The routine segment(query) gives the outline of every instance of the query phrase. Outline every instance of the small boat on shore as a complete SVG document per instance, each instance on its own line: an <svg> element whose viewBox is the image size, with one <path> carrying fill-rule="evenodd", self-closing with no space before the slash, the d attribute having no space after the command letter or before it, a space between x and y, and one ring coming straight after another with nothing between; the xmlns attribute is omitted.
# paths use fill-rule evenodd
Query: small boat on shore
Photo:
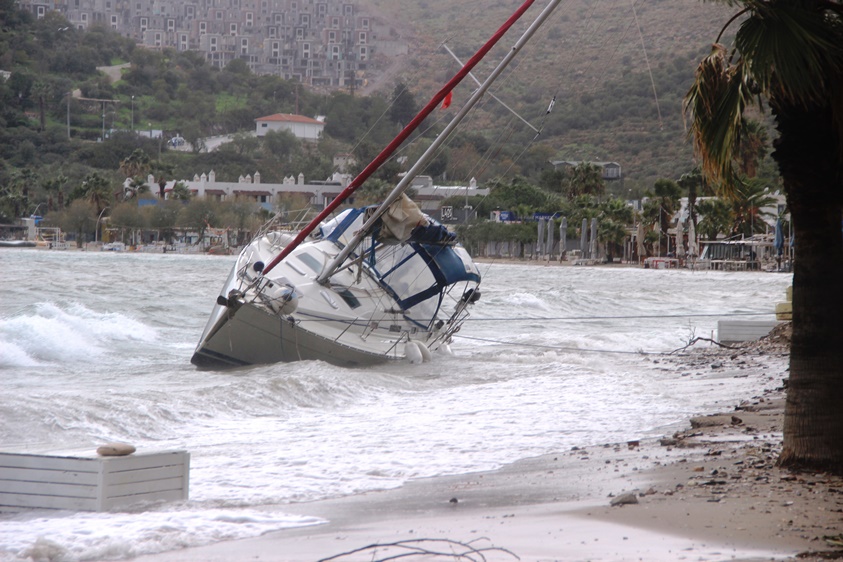
<svg viewBox="0 0 843 562"><path fill-rule="evenodd" d="M562 0L552 0L401 180L378 206L338 210L341 204L385 162L434 109L450 98L453 89L535 1L527 0L358 176L302 230L296 233L280 230L271 221L241 252L220 293L190 362L201 368L228 368L248 365L314 359L342 366L366 365L403 360L417 364L430 359L433 352L446 349L479 298L480 273L471 258L448 229L420 211L404 192L524 45Z"/></svg>

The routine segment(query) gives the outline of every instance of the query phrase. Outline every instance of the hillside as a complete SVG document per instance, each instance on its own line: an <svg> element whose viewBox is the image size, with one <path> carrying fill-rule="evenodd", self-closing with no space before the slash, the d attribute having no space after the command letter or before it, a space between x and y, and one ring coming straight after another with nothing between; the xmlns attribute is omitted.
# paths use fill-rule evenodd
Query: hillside
<svg viewBox="0 0 843 562"><path fill-rule="evenodd" d="M547 119L541 137L530 150L553 159L618 161L625 174L624 191L648 189L658 177L676 178L694 165L681 110L682 98L690 86L696 65L733 12L721 5L693 0L647 0L635 3L624 0L568 0L562 4L495 87L496 95L534 125L539 125L552 96L558 97L555 109ZM444 42L465 61L520 4L522 0L421 0L367 0L381 15L407 36L412 46L410 56L398 63L380 89L388 94L398 80L405 81L420 103L428 100L459 67L440 45ZM496 102L488 102L472 119L471 127L484 133L494 142L523 148L534 136L533 132ZM537 2L474 74L484 78L547 2ZM467 79L455 94L455 103L465 99L475 85ZM546 159L534 158L524 165L531 166ZM532 176L532 170L514 168ZM654 96L648 62L656 92Z"/></svg>

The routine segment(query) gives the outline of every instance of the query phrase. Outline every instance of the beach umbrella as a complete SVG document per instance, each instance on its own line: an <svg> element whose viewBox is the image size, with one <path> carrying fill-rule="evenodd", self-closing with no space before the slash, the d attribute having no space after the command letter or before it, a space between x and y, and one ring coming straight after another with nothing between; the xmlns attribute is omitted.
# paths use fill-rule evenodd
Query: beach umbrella
<svg viewBox="0 0 843 562"><path fill-rule="evenodd" d="M675 243L675 248L674 253L677 258L682 256L684 249L684 229L682 223L677 222L676 230Z"/></svg>
<svg viewBox="0 0 843 562"><path fill-rule="evenodd" d="M777 251L778 256L782 256L783 252L784 242L784 235L781 220L782 219L778 218L775 225L775 233L774 244Z"/></svg>
<svg viewBox="0 0 843 562"><path fill-rule="evenodd" d="M643 222L639 222L637 229L636 237L637 243L637 251L639 260L644 259L646 251L644 243L645 234Z"/></svg>
<svg viewBox="0 0 843 562"><path fill-rule="evenodd" d="M559 250L560 252L560 259L564 256L567 249L567 217L562 217L559 232L560 242L560 246Z"/></svg>
<svg viewBox="0 0 843 562"><path fill-rule="evenodd" d="M698 257L699 251L696 238L695 226L693 220L689 220L688 229L688 251L690 256L694 258Z"/></svg>
<svg viewBox="0 0 843 562"><path fill-rule="evenodd" d="M549 255L552 253L554 242L554 228L555 224L552 218L549 218L547 222L546 248L546 254Z"/></svg>
<svg viewBox="0 0 843 562"><path fill-rule="evenodd" d="M587 241L588 223L586 218L583 218L582 221L581 231L580 248L582 257L587 257Z"/></svg>
<svg viewBox="0 0 843 562"><path fill-rule="evenodd" d="M590 253L590 258L595 259L597 256L597 218L592 218L591 226Z"/></svg>
<svg viewBox="0 0 843 562"><path fill-rule="evenodd" d="M544 253L545 226L545 218L539 218L537 225L538 230L537 233L538 237L537 250L537 254L540 255Z"/></svg>

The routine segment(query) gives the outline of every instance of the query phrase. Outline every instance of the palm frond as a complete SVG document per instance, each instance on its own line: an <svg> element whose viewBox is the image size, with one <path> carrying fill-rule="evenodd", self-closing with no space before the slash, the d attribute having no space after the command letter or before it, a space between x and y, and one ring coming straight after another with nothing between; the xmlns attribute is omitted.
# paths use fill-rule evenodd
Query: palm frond
<svg viewBox="0 0 843 562"><path fill-rule="evenodd" d="M752 93L742 59L734 64L728 64L726 47L715 43L710 55L701 61L696 72L694 83L685 98L684 109L691 119L690 133L693 138L695 150L701 160L703 173L712 183L721 184L727 191L737 183L732 159L737 155L743 111L752 99Z"/></svg>
<svg viewBox="0 0 843 562"><path fill-rule="evenodd" d="M829 17L819 2L813 10L803 3L790 0L753 2L751 16L744 20L735 38L735 45L743 60L747 62L747 73L758 85L759 89L767 95L780 96L795 103L807 104L818 99L827 99L828 91L827 77L843 65L843 47L837 18Z"/></svg>

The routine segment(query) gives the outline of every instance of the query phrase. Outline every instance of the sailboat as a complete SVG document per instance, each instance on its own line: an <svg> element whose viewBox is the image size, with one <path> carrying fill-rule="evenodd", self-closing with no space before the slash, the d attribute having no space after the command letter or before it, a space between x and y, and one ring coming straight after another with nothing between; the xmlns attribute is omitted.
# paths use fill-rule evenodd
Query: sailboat
<svg viewBox="0 0 843 562"><path fill-rule="evenodd" d="M270 228L262 230L240 253L216 301L190 362L201 368L223 368L304 360L321 360L340 366L370 365L391 361L418 363L430 360L435 352L448 352L451 342L480 298L480 272L468 253L446 227L420 211L405 193L411 182L562 0L552 0L401 180L380 205L346 209L334 215L341 204L402 144L531 6L535 0L526 0L395 138L329 205L296 234Z"/></svg>

